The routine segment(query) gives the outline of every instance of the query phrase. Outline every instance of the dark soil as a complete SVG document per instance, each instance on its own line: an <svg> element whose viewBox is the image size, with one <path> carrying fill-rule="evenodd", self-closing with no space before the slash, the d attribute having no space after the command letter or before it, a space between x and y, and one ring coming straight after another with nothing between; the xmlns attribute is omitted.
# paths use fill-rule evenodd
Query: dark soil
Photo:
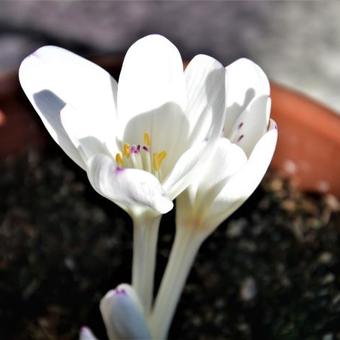
<svg viewBox="0 0 340 340"><path fill-rule="evenodd" d="M331 195L302 194L284 180L270 173L249 201L215 232L203 245L187 283L170 334L171 339L197 340L210 339L320 339L325 340L340 339L340 218L338 201ZM94 192L88 183L86 175L69 160L63 157L60 149L52 148L43 154L31 151L20 159L5 159L0 164L0 338L5 340L52 339L77 339L79 328L86 323L100 339L105 339L105 331L98 308L99 299L110 289L122 282L130 282L132 226L128 216L120 209ZM163 219L160 238L157 278L158 282L166 261L173 236L173 213Z"/></svg>

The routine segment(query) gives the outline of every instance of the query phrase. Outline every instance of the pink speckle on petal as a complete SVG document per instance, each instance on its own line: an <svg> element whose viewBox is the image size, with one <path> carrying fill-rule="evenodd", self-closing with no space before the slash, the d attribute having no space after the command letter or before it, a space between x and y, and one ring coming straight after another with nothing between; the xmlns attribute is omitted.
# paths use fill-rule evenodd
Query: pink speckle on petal
<svg viewBox="0 0 340 340"><path fill-rule="evenodd" d="M114 291L116 295L126 295L127 294L125 289L121 288L121 289L118 288Z"/></svg>
<svg viewBox="0 0 340 340"><path fill-rule="evenodd" d="M242 121L238 126L238 129L241 129L244 124Z"/></svg>

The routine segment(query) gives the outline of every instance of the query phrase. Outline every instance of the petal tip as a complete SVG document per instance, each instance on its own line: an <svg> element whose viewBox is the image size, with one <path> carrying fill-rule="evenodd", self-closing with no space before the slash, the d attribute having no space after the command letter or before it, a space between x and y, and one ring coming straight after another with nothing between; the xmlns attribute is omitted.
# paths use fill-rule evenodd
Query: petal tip
<svg viewBox="0 0 340 340"><path fill-rule="evenodd" d="M174 205L173 203L168 197L164 196L160 196L155 202L154 207L154 209L158 211L160 214L164 214L167 213L173 209Z"/></svg>

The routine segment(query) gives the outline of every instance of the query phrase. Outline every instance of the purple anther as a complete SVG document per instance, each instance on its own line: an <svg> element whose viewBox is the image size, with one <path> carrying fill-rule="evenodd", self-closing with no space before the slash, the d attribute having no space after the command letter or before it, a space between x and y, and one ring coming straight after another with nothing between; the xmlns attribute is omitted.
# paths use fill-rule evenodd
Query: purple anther
<svg viewBox="0 0 340 340"><path fill-rule="evenodd" d="M239 142L243 139L244 135L240 135L237 140L237 144Z"/></svg>
<svg viewBox="0 0 340 340"><path fill-rule="evenodd" d="M137 145L137 152L139 153L141 149L141 145Z"/></svg>
<svg viewBox="0 0 340 340"><path fill-rule="evenodd" d="M136 153L136 149L137 150L135 145L131 145L130 150L131 153Z"/></svg>
<svg viewBox="0 0 340 340"><path fill-rule="evenodd" d="M144 145L142 148L144 151L148 152L149 151L148 147Z"/></svg>
<svg viewBox="0 0 340 340"><path fill-rule="evenodd" d="M244 124L242 121L238 126L238 129L241 129Z"/></svg>

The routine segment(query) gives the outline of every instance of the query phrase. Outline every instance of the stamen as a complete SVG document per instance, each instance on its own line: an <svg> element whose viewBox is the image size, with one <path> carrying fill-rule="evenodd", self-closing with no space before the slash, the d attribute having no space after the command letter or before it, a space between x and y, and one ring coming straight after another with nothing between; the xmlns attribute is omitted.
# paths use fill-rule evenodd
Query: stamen
<svg viewBox="0 0 340 340"><path fill-rule="evenodd" d="M123 151L124 157L125 155L128 159L130 156L130 145L126 143L126 145L125 143L123 147Z"/></svg>
<svg viewBox="0 0 340 340"><path fill-rule="evenodd" d="M147 145L145 146L150 147L151 145L151 138L149 134L150 133L145 132L144 135L144 145Z"/></svg>
<svg viewBox="0 0 340 340"><path fill-rule="evenodd" d="M165 159L167 155L166 151L161 151L161 152L153 154L153 167L155 171L158 171L160 168L164 159Z"/></svg>
<svg viewBox="0 0 340 340"><path fill-rule="evenodd" d="M145 146L143 146L144 153L143 151L141 154L141 155L143 166L144 169L149 172L152 172L151 156L149 151L148 153L148 148Z"/></svg>
<svg viewBox="0 0 340 340"><path fill-rule="evenodd" d="M124 165L124 163L123 158L121 153L117 153L115 157L116 162L119 167L123 167Z"/></svg>
<svg viewBox="0 0 340 340"><path fill-rule="evenodd" d="M150 134L148 132L144 132L144 143L136 144L120 143L121 152L116 153L115 157L116 165L116 170L119 171L123 170L127 168L141 169L149 172L159 178L163 177L162 176L161 169L163 161L167 156L167 152L163 150L163 151L153 153L151 143L152 143Z"/></svg>
<svg viewBox="0 0 340 340"><path fill-rule="evenodd" d="M237 140L237 144L239 142L243 139L244 135L240 135Z"/></svg>
<svg viewBox="0 0 340 340"><path fill-rule="evenodd" d="M141 156L140 152L138 152L138 149L135 145L133 150L131 150L131 162L133 167L137 169L143 169L142 159Z"/></svg>

